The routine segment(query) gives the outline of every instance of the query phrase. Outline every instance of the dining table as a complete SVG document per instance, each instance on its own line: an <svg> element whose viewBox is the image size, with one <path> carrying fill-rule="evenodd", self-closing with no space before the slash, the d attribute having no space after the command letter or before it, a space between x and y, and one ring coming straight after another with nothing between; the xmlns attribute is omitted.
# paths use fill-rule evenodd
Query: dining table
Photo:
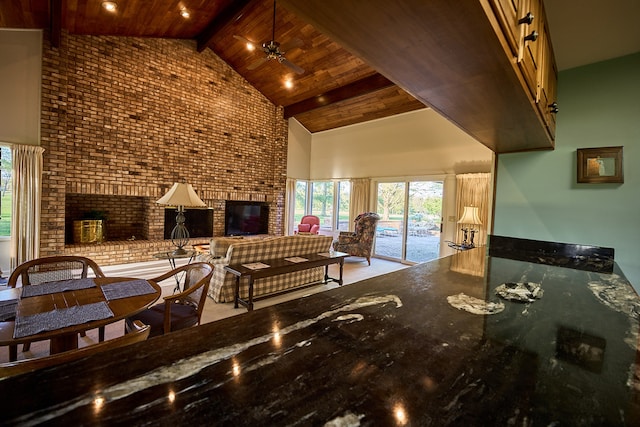
<svg viewBox="0 0 640 427"><path fill-rule="evenodd" d="M50 340L50 353L54 354L78 348L78 333L105 326L127 318L149 307L158 300L161 294L161 287L152 280L127 277L102 277L100 278L83 278L66 280L6 289L0 292L0 346L9 346L9 360L17 360L17 345L35 341Z"/></svg>

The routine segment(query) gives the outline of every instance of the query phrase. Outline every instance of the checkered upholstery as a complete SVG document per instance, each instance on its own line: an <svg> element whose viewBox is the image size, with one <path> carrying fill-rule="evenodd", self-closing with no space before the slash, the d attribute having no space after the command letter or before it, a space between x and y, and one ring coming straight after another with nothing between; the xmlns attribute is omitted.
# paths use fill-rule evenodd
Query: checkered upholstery
<svg viewBox="0 0 640 427"><path fill-rule="evenodd" d="M268 264L268 260L281 259L287 257L302 256L306 254L328 252L332 241L332 236L312 235L296 235L261 239L244 239L234 242L230 245L224 258L218 258L210 254L202 254L198 257L200 261L209 262L215 266L208 294L217 302L231 302L234 298L236 276L224 271L224 266L232 264L244 264L254 262L264 262ZM324 267L317 267L311 269L255 280L254 285L254 297L280 291L302 285L323 280L324 276ZM248 280L241 280L240 289L240 298L248 298Z"/></svg>

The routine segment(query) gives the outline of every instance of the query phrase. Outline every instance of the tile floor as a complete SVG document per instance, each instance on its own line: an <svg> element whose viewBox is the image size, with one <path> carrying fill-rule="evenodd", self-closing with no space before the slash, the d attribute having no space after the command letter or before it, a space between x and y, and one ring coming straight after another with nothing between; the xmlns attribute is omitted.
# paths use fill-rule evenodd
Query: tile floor
<svg viewBox="0 0 640 427"><path fill-rule="evenodd" d="M371 267L361 258L346 258L343 273L343 280L345 285L408 267L402 264L375 258L371 260ZM157 262L133 264L103 267L105 274L113 276L148 278L154 277L168 270L167 261ZM275 304L337 287L337 283L331 282L279 295L254 302L254 309L258 309ZM233 303L216 303L208 297L202 319L203 324L246 312L245 308L234 309ZM22 345L18 350L18 359L44 356L48 354L48 341L33 342L30 351L22 352ZM106 326L106 338L109 339L122 334L124 327L123 321ZM79 346L89 345L97 341L97 330L87 332L87 336L79 339ZM168 281L161 284L163 288L163 295L168 295L172 293L174 284ZM8 347L0 347L0 363L8 361ZM338 265L330 265L329 270L330 277L337 277L339 273Z"/></svg>

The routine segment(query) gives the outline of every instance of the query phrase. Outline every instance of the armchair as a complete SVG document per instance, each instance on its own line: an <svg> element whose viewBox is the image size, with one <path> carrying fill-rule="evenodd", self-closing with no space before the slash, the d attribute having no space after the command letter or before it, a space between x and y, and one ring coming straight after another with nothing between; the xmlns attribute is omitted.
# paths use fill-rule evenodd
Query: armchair
<svg viewBox="0 0 640 427"><path fill-rule="evenodd" d="M298 226L298 233L303 233L318 234L320 227L320 220L317 216L311 215L303 216L299 225Z"/></svg>
<svg viewBox="0 0 640 427"><path fill-rule="evenodd" d="M151 280L158 282L184 274L184 286L182 292L164 297L164 301L131 317L126 319L126 325L131 328L137 319L151 327L149 337L153 337L170 333L170 332L195 326L200 324L208 290L213 272L213 265L205 262L197 262L181 266Z"/></svg>
<svg viewBox="0 0 640 427"><path fill-rule="evenodd" d="M373 212L368 212L358 215L355 219L355 232L340 232L337 241L333 243L334 250L347 253L353 256L365 257L369 265L375 235L376 225L380 219L379 215Z"/></svg>

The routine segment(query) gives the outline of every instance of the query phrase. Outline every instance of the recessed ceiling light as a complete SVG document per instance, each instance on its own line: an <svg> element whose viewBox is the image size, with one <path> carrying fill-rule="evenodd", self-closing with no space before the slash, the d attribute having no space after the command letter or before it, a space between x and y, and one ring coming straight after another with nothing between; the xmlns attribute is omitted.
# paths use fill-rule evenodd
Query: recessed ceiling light
<svg viewBox="0 0 640 427"><path fill-rule="evenodd" d="M246 45L247 50L252 51L254 51L256 47L255 46L253 43L247 42Z"/></svg>
<svg viewBox="0 0 640 427"><path fill-rule="evenodd" d="M294 85L293 86L293 81L290 79L286 79L284 82L284 86L288 89L292 89Z"/></svg>
<svg viewBox="0 0 640 427"><path fill-rule="evenodd" d="M190 14L188 10L186 9L181 9L180 14L185 19L190 17Z"/></svg>
<svg viewBox="0 0 640 427"><path fill-rule="evenodd" d="M117 8L117 3L113 1L103 1L102 3L102 7L106 10L110 12L115 12Z"/></svg>

